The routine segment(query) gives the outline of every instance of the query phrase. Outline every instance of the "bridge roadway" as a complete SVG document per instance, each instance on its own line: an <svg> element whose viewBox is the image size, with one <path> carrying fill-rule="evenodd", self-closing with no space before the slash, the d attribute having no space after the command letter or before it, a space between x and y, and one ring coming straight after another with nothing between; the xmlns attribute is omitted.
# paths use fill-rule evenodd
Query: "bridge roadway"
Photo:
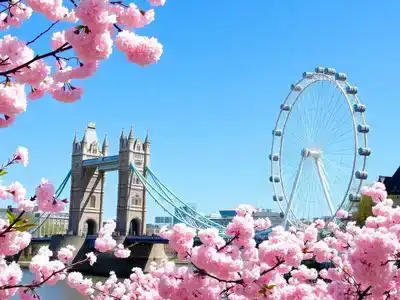
<svg viewBox="0 0 400 300"><path fill-rule="evenodd" d="M128 236L125 238L125 242L130 243L153 243L164 244L168 244L168 240L163 238L159 236ZM46 242L50 243L51 239L52 239L50 235L49 237L46 237L32 238L32 242L35 243L46 243ZM94 244L94 242L97 237L96 235L88 235L87 237L86 235L86 239L91 245L92 241Z"/></svg>
<svg viewBox="0 0 400 300"><path fill-rule="evenodd" d="M156 235L152 235L154 236L128 236L125 238L125 242L129 244L132 243L151 243L164 244L168 244L168 240ZM255 239L257 243L261 243L263 241L267 239L272 230L268 228L268 230L257 232L255 236ZM50 243L51 239L51 236L49 237L32 238L32 242L35 243ZM89 243L89 244L94 246L94 242L97 237L96 235L87 235L86 239ZM201 243L200 241L196 236L195 241L195 245L200 245Z"/></svg>

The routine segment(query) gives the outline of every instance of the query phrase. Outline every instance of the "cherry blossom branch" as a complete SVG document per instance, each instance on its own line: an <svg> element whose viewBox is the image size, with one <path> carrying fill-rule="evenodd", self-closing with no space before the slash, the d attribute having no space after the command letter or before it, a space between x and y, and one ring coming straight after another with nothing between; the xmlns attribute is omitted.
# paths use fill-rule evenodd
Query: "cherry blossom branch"
<svg viewBox="0 0 400 300"><path fill-rule="evenodd" d="M371 284L368 288L361 293L357 293L359 294L358 300L362 300L363 299L367 296L371 294L371 293L368 292L370 291L372 287Z"/></svg>
<svg viewBox="0 0 400 300"><path fill-rule="evenodd" d="M55 271L46 278L39 282L28 284L24 284L8 286L0 286L0 290L10 289L15 288L22 288L33 289L38 288L49 280L54 276L75 266L79 264L86 263L84 262L90 261L90 257L87 257L83 259L70 265L68 265L63 268L59 270ZM115 250L116 249L112 249L112 250L102 253L94 253L95 256L99 256L101 254L109 253ZM131 248L139 243L135 242L135 243L127 247L127 248ZM116 299L120 299L121 298L113 297Z"/></svg>
<svg viewBox="0 0 400 300"><path fill-rule="evenodd" d="M1 76L7 76L8 74L12 74L17 72L19 70L30 65L32 63L36 61L50 56L54 56L55 54L59 53L72 49L72 46L68 46L68 43L66 43L54 50L45 54L39 55L37 55L33 58L27 62L12 69L7 71L1 72L0 73Z"/></svg>
<svg viewBox="0 0 400 300"><path fill-rule="evenodd" d="M56 20L58 21L53 22L46 30L42 32L32 40L26 43L26 45L32 44L33 43L49 31L58 23L59 23L60 20Z"/></svg>
<svg viewBox="0 0 400 300"><path fill-rule="evenodd" d="M14 6L15 6L23 0L18 0L18 1L10 5L6 8L4 10L0 11L0 14L10 9ZM7 1L3 1L1 2L5 2Z"/></svg>
<svg viewBox="0 0 400 300"><path fill-rule="evenodd" d="M85 263L83 262L89 261L89 260L88 256L87 258L81 260L77 262L67 266L59 270L55 271L46 278L39 282L28 284L23 284L8 286L9 285L4 286L0 286L0 290L10 289L15 288L21 288L34 289L39 287L45 283L49 280L54 276L78 264Z"/></svg>
<svg viewBox="0 0 400 300"><path fill-rule="evenodd" d="M217 252L220 252L221 251L228 246L233 243L234 240L238 239L240 234L236 234L233 238L228 241L225 245L220 248L217 249Z"/></svg>
<svg viewBox="0 0 400 300"><path fill-rule="evenodd" d="M24 209L15 219L4 231L0 232L0 237L3 237L6 233L11 231L12 227L20 220L22 216L25 213Z"/></svg>

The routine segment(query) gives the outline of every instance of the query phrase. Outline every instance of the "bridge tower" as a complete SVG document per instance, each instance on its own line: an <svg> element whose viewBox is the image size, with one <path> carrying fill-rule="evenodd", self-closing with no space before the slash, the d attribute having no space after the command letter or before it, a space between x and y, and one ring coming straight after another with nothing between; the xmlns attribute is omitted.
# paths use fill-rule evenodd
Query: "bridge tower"
<svg viewBox="0 0 400 300"><path fill-rule="evenodd" d="M138 138L135 139L132 127L129 136L125 137L124 132L121 133L119 149L119 155L109 156L107 136L105 137L100 150L95 124L90 122L80 142L75 134L72 152L70 208L69 232L75 235L90 235L97 234L102 224L103 218L105 175L106 171L118 171L117 231L122 235L143 235L146 231L146 191L140 180L131 172L130 164L134 164L136 168L146 177L145 167L149 165L150 159L150 142L147 134L145 141L141 142Z"/></svg>
<svg viewBox="0 0 400 300"><path fill-rule="evenodd" d="M131 127L128 137L125 137L124 131L121 132L119 149L118 190L117 221L117 230L123 235L140 235L146 233L146 191L140 180L131 172L130 165L133 163L136 169L146 176L145 171L145 167L149 165L150 145L147 135L144 143L135 137L133 127Z"/></svg>

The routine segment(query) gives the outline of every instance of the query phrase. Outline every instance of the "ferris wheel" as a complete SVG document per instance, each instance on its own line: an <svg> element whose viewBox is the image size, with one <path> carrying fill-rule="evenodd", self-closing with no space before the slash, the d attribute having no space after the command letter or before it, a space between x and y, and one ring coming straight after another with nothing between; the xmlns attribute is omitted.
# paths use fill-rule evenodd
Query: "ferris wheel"
<svg viewBox="0 0 400 300"><path fill-rule="evenodd" d="M360 103L357 93L357 87L349 84L345 73L337 73L335 69L318 67L312 72L305 72L299 81L291 86L291 90L284 102L280 107L280 112L273 133L272 147L270 156L271 164L271 175L270 180L273 184L274 195L273 200L277 202L283 215L283 227L288 224L302 229L318 217L329 221L334 219L337 211L342 208L350 209L353 205L361 200L360 190L363 180L367 179L368 175L365 169L367 157L372 153L367 144L367 135L370 129L365 120L366 107Z"/></svg>

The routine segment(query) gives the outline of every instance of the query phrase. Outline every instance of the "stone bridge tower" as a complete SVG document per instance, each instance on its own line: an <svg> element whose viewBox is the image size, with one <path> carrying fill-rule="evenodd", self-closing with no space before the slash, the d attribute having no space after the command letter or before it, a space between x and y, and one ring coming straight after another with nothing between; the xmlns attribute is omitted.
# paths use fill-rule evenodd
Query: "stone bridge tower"
<svg viewBox="0 0 400 300"><path fill-rule="evenodd" d="M149 165L150 159L150 143L148 134L143 142L134 137L133 127L129 132L129 136L125 137L124 132L121 133L119 149L119 155L109 156L107 136L104 139L100 150L94 123L89 123L81 142L76 135L73 143L72 156L70 209L69 232L75 235L96 235L103 224L105 173L109 171L118 171L118 182L117 229L120 235L141 235L146 233L146 190L138 178L132 172L130 166L133 163L136 169L146 176L145 167Z"/></svg>

